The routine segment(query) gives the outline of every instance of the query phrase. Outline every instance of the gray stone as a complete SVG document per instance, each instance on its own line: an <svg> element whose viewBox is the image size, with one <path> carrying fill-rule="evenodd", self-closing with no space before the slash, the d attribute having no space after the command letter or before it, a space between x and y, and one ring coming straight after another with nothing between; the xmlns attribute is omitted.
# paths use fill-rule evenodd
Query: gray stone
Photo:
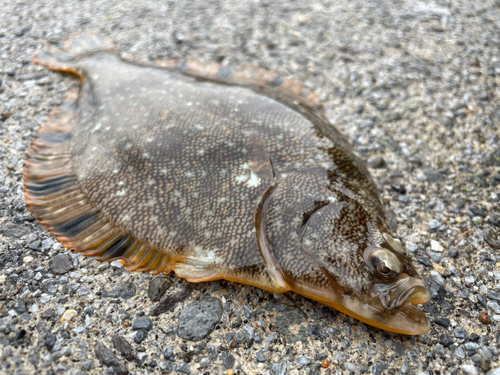
<svg viewBox="0 0 500 375"><path fill-rule="evenodd" d="M15 311L16 311L21 314L26 312L27 311L25 302L23 301L19 301L15 303L14 306Z"/></svg>
<svg viewBox="0 0 500 375"><path fill-rule="evenodd" d="M488 301L487 304L488 308L495 312L496 313L500 313L500 305L495 301Z"/></svg>
<svg viewBox="0 0 500 375"><path fill-rule="evenodd" d="M190 366L186 363L176 363L172 365L172 370L175 371L188 374L190 373Z"/></svg>
<svg viewBox="0 0 500 375"><path fill-rule="evenodd" d="M253 312L251 308L246 305L243 305L243 308L245 316L248 319L252 319L253 317Z"/></svg>
<svg viewBox="0 0 500 375"><path fill-rule="evenodd" d="M415 244L410 242L406 242L406 248L409 252L414 253L418 250L418 245Z"/></svg>
<svg viewBox="0 0 500 375"><path fill-rule="evenodd" d="M134 337L134 342L138 344L142 343L147 337L148 333L146 330L139 330Z"/></svg>
<svg viewBox="0 0 500 375"><path fill-rule="evenodd" d="M66 254L59 254L53 258L49 261L49 267L52 273L59 275L64 274L68 272L73 269L73 265L68 255Z"/></svg>
<svg viewBox="0 0 500 375"><path fill-rule="evenodd" d="M308 365L312 362L311 361L307 356L303 356L296 358L296 360L295 360L300 367L303 367Z"/></svg>
<svg viewBox="0 0 500 375"><path fill-rule="evenodd" d="M436 271L431 269L430 274L433 279L438 285L445 286L445 282L442 276Z"/></svg>
<svg viewBox="0 0 500 375"><path fill-rule="evenodd" d="M379 375L383 372L382 371L388 368L388 365L385 363L377 363L373 365L372 370L372 374L375 375Z"/></svg>
<svg viewBox="0 0 500 375"><path fill-rule="evenodd" d="M257 361L262 363L267 361L269 359L263 354L263 350L259 350L258 352L257 350L256 357Z"/></svg>
<svg viewBox="0 0 500 375"><path fill-rule="evenodd" d="M218 354L218 352L217 347L216 347L213 345L209 345L207 349L207 352L212 360L215 360L217 358Z"/></svg>
<svg viewBox="0 0 500 375"><path fill-rule="evenodd" d="M180 313L178 331L178 335L185 340L194 341L200 341L210 334L214 329L216 325L220 320L222 315L222 304L220 300L215 298L207 298L200 301L195 302L189 305Z"/></svg>
<svg viewBox="0 0 500 375"><path fill-rule="evenodd" d="M174 352L174 348L173 346L169 346L165 351L164 356L165 359L172 362L175 361Z"/></svg>
<svg viewBox="0 0 500 375"><path fill-rule="evenodd" d="M221 357L223 364L226 369L232 369L235 363L235 359L233 355L228 352L223 352L221 355Z"/></svg>
<svg viewBox="0 0 500 375"><path fill-rule="evenodd" d="M350 372L357 373L358 371L358 369L354 364L350 363L346 363L345 365L345 369Z"/></svg>
<svg viewBox="0 0 500 375"><path fill-rule="evenodd" d="M271 368L272 372L273 375L284 375L286 374L287 366L287 361L281 361L283 362L273 363Z"/></svg>
<svg viewBox="0 0 500 375"><path fill-rule="evenodd" d="M115 349L128 361L134 361L138 363L140 362L131 344L123 337L119 335L114 335L111 339Z"/></svg>
<svg viewBox="0 0 500 375"><path fill-rule="evenodd" d="M14 222L7 221L1 226L0 227L0 234L6 237L11 238L19 238L26 235L30 234L30 228L29 228L22 224L12 223Z"/></svg>
<svg viewBox="0 0 500 375"><path fill-rule="evenodd" d="M469 352L475 353L479 347L479 345L477 343L473 342L468 342L464 344L464 346L466 351Z"/></svg>
<svg viewBox="0 0 500 375"><path fill-rule="evenodd" d="M169 288L171 286L172 282L170 278L165 276L159 276L154 278L150 283L148 289L148 295L151 300L156 302L160 300L161 298Z"/></svg>
<svg viewBox="0 0 500 375"><path fill-rule="evenodd" d="M88 360L84 362L83 361L82 367L86 370L88 371L92 369L93 365L93 360Z"/></svg>
<svg viewBox="0 0 500 375"><path fill-rule="evenodd" d="M430 220L428 224L428 228L432 230L439 228L440 224L441 225L439 221L435 219L431 219L433 220Z"/></svg>
<svg viewBox="0 0 500 375"><path fill-rule="evenodd" d="M474 365L462 365L461 368L465 375L478 375L478 370L476 369Z"/></svg>
<svg viewBox="0 0 500 375"><path fill-rule="evenodd" d="M199 362L200 368L204 368L208 366L210 363L211 362L209 358L205 357L202 357Z"/></svg>
<svg viewBox="0 0 500 375"><path fill-rule="evenodd" d="M245 325L243 328L243 332L245 333L249 340L253 339L255 334L255 330L252 326L248 325Z"/></svg>
<svg viewBox="0 0 500 375"><path fill-rule="evenodd" d="M119 375L128 374L128 370L123 363L118 360L118 359L110 349L106 347L103 343L99 342L95 347L95 353L96 357L100 362L104 366L112 367L115 372Z"/></svg>
<svg viewBox="0 0 500 375"><path fill-rule="evenodd" d="M153 327L153 323L151 320L151 319L144 317L139 317L134 320L132 327L133 330L146 330L148 331L152 329Z"/></svg>
<svg viewBox="0 0 500 375"><path fill-rule="evenodd" d="M264 350L267 350L271 344L275 341L277 336L277 332L273 332L269 334L264 341Z"/></svg>
<svg viewBox="0 0 500 375"><path fill-rule="evenodd" d="M460 346L456 348L452 354L453 356L459 358L459 359L463 359L467 356L466 355L462 347Z"/></svg>
<svg viewBox="0 0 500 375"><path fill-rule="evenodd" d="M468 337L468 335L466 331L463 327L458 327L454 329L453 333L454 337L461 339L467 339Z"/></svg>
<svg viewBox="0 0 500 375"><path fill-rule="evenodd" d="M117 298L128 299L136 295L136 288L135 284L131 283L122 283L124 284L119 284L114 287L111 291L102 290L101 295L106 298Z"/></svg>

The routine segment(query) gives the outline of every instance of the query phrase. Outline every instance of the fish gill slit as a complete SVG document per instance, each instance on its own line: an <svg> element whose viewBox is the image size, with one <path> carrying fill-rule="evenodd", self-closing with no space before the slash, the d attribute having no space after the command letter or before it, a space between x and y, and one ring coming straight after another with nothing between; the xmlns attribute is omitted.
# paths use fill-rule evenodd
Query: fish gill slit
<svg viewBox="0 0 500 375"><path fill-rule="evenodd" d="M284 292L291 289L293 285L293 281L285 274L281 266L279 265L271 251L267 239L265 227L267 212L270 202L277 190L278 186L278 182L276 182L268 188L261 198L255 212L255 224L258 246L262 257L273 280L274 279L278 287Z"/></svg>

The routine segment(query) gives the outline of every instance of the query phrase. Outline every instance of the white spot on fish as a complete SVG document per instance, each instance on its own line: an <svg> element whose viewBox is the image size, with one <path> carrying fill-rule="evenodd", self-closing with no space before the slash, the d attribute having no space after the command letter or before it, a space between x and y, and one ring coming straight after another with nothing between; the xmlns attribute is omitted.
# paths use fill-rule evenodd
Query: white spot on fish
<svg viewBox="0 0 500 375"><path fill-rule="evenodd" d="M93 133L97 131L101 128L102 124L103 123L98 122L100 123L97 123L91 131Z"/></svg>
<svg viewBox="0 0 500 375"><path fill-rule="evenodd" d="M119 191L115 194L118 196L124 196L126 194L127 190L128 189L124 189Z"/></svg>
<svg viewBox="0 0 500 375"><path fill-rule="evenodd" d="M249 181L250 176L246 175L240 175L235 178L237 183L242 183L247 181L248 179Z"/></svg>
<svg viewBox="0 0 500 375"><path fill-rule="evenodd" d="M327 198L330 203L336 203L338 200L336 197L330 196Z"/></svg>
<svg viewBox="0 0 500 375"><path fill-rule="evenodd" d="M260 185L261 181L261 180L255 173L251 172L250 178L247 183L247 186L252 187L257 187Z"/></svg>

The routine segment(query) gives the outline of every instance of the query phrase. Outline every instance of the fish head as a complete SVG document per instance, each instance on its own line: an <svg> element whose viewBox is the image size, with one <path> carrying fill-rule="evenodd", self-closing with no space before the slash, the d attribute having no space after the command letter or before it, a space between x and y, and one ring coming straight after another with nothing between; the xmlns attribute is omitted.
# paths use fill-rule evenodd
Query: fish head
<svg viewBox="0 0 500 375"><path fill-rule="evenodd" d="M321 302L368 324L392 332L413 335L423 334L429 330L430 326L427 316L417 305L430 301L430 295L404 247L404 244L391 233L386 220L381 219L379 213L357 195L346 192L323 198L317 198L322 194L317 194L312 198L313 185L306 188L307 194L298 193L299 189L295 188L291 194L277 192L273 199L283 208L283 202L291 202L293 193L297 203L293 209L288 208L290 222L299 223L288 231L282 229L284 220L273 219L281 224L281 232L288 240L278 239L273 242L273 235L278 231L268 227L268 235L271 234L271 245L275 242L278 254L282 246L288 249L278 259L283 273L288 279L293 291ZM273 218L279 217L273 212L272 201L269 210ZM285 183L281 186L286 192L287 188Z"/></svg>

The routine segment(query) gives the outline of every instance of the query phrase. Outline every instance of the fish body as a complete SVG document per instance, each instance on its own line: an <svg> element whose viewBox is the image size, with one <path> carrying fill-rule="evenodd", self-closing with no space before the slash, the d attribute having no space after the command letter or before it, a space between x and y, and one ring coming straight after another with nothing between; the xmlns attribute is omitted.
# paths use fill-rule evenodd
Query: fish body
<svg viewBox="0 0 500 375"><path fill-rule="evenodd" d="M428 318L414 305L428 301L429 294L400 241L394 237L375 184L363 162L356 156L348 142L328 121L316 96L303 86L274 73L253 68L223 67L213 64L162 62L149 66L123 61L112 50L112 46L105 39L86 37L68 40L64 49L39 54L35 60L50 69L73 73L81 78L80 91L70 93L61 107L52 114L29 150L24 174L27 202L36 217L68 247L103 260L122 260L130 270L172 272L192 282L226 279L251 285L273 292L293 291L323 303L374 326L398 333L419 334L429 330Z"/></svg>

